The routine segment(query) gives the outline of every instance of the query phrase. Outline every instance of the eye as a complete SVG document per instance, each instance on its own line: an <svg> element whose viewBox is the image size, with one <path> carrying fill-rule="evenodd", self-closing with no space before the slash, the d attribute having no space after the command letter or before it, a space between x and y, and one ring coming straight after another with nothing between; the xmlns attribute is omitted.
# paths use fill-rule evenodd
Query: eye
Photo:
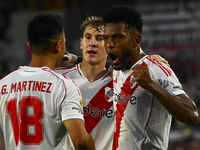
<svg viewBox="0 0 200 150"><path fill-rule="evenodd" d="M104 38L100 36L98 38L97 36L97 41L101 41L105 39Z"/></svg>
<svg viewBox="0 0 200 150"><path fill-rule="evenodd" d="M103 39L106 43L108 41L108 37L104 36Z"/></svg>
<svg viewBox="0 0 200 150"><path fill-rule="evenodd" d="M85 36L86 39L91 39L91 36Z"/></svg>
<svg viewBox="0 0 200 150"><path fill-rule="evenodd" d="M116 40L120 40L122 38L120 36L116 36L115 38Z"/></svg>

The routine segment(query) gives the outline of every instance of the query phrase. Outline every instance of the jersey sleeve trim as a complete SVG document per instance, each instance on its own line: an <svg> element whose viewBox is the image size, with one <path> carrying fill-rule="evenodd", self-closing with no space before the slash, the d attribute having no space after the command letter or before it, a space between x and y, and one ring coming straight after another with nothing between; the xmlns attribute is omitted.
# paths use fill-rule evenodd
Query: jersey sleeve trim
<svg viewBox="0 0 200 150"><path fill-rule="evenodd" d="M60 109L61 111L61 106L66 97L67 93L67 88L66 88L64 80L59 77L60 74L59 74L52 70L44 68L44 69L42 70L47 71L53 74L62 81L65 89L65 95L60 105ZM61 76L67 79L68 78L62 75Z"/></svg>

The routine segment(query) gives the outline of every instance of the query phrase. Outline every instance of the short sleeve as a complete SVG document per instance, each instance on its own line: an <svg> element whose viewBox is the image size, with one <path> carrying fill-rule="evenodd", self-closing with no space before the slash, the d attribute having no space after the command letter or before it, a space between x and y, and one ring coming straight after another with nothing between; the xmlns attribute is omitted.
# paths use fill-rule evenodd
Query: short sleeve
<svg viewBox="0 0 200 150"><path fill-rule="evenodd" d="M179 81L173 70L169 67L164 64L163 64L159 66L154 66L150 68L150 70L151 78L161 86L171 93L175 95L184 94L185 94L184 89L183 91L182 86Z"/></svg>
<svg viewBox="0 0 200 150"><path fill-rule="evenodd" d="M70 119L80 119L84 120L83 114L82 103L82 97L79 89L76 83L72 80L67 80L64 85L66 89L66 95L61 105L61 111L62 121Z"/></svg>

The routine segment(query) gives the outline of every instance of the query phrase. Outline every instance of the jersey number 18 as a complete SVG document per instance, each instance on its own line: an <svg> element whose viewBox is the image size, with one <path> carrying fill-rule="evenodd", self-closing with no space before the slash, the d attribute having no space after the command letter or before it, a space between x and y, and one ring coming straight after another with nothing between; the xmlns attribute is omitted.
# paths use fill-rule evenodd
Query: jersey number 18
<svg viewBox="0 0 200 150"><path fill-rule="evenodd" d="M17 100L16 98L10 99L6 104L6 109L9 114L11 121L14 133L14 137L16 146L18 146L18 143L19 141L25 145L38 145L42 142L44 138L43 133L44 133L43 124L41 121L43 117L43 102L37 97L23 97L19 103L20 111L20 121L18 118L17 108L16 104Z"/></svg>

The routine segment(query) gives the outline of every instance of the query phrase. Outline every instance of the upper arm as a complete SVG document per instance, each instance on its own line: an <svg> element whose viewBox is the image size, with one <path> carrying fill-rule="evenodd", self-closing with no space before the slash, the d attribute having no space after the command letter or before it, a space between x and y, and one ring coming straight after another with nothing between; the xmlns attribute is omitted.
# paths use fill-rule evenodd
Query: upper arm
<svg viewBox="0 0 200 150"><path fill-rule="evenodd" d="M66 97L64 99L61 105L61 112L62 120L70 136L74 146L76 150L85 150L83 149L93 150L94 148L94 144L92 139L85 129L82 106L82 97L79 89L75 82L71 80L71 86L69 83L68 85Z"/></svg>

